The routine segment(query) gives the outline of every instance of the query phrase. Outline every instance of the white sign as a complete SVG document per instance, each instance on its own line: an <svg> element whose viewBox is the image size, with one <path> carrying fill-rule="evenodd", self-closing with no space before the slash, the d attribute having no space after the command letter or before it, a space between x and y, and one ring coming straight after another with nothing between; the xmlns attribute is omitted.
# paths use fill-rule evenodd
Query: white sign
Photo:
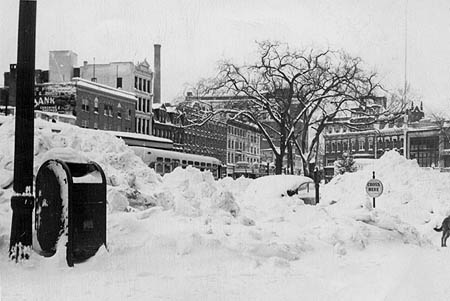
<svg viewBox="0 0 450 301"><path fill-rule="evenodd" d="M366 191L369 196L373 198L375 198L381 196L383 192L383 185L381 181L377 179L372 179L368 181L366 185Z"/></svg>

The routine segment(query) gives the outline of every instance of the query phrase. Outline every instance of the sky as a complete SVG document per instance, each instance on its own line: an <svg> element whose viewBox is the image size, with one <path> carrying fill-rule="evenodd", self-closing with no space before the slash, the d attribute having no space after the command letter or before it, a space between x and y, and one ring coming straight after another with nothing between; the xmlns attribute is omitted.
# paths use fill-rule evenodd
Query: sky
<svg viewBox="0 0 450 301"><path fill-rule="evenodd" d="M407 57L406 76L412 94L422 99L426 110L433 112L450 110L450 2L445 0L377 0L281 0L277 1L255 0L141 0L129 1L107 0L37 0L36 68L48 69L48 52L52 50L71 50L78 54L78 64L95 59L96 63L107 63L113 61L141 61L146 58L153 68L153 44L161 44L162 67L162 102L168 102L183 95L188 84L193 84L202 78L214 76L218 61L228 59L240 64L255 60L256 41L269 40L284 42L295 48L342 49L363 59L367 69L376 71L384 86L391 91L403 88L405 77L405 53ZM18 0L0 0L0 73L8 71L10 63L15 63L17 55ZM405 16L407 16L407 34L405 35ZM405 52L405 37L408 45Z"/></svg>

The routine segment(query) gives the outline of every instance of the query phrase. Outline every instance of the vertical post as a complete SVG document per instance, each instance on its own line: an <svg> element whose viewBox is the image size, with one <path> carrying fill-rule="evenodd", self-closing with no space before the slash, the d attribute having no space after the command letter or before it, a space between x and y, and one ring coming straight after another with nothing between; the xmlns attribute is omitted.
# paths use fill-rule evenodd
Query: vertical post
<svg viewBox="0 0 450 301"><path fill-rule="evenodd" d="M35 41L36 19L36 0L20 0L19 13L18 46L16 94L15 135L14 164L14 183L13 185L14 193L11 198L12 218L9 255L12 260L29 259L29 250L32 244L32 212L34 204L33 189L34 123L34 103L35 59Z"/></svg>
<svg viewBox="0 0 450 301"><path fill-rule="evenodd" d="M375 208L375 197L373 197L373 208ZM373 171L373 177L371 178L375 179L375 171Z"/></svg>
<svg viewBox="0 0 450 301"><path fill-rule="evenodd" d="M318 167L315 167L314 172L315 191L315 200L317 205L319 203L320 195L319 191L320 187L320 178L319 174Z"/></svg>

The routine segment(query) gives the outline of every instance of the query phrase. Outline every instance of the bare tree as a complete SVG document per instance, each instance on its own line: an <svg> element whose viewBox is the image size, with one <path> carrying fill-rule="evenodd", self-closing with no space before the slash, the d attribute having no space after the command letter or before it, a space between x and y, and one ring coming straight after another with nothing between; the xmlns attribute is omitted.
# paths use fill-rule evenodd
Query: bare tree
<svg viewBox="0 0 450 301"><path fill-rule="evenodd" d="M225 113L231 118L244 120L257 126L275 155L276 174L281 174L283 159L288 149L295 145L299 151L303 164L304 173L309 175L309 163L313 159L319 143L319 138L326 125L340 114L350 113L354 107L365 107L380 86L375 80L376 73L363 71L361 59L352 57L342 51L317 51L313 49L296 50L290 49L288 45L275 42L266 41L258 43L258 60L253 64L238 66L230 62L220 62L218 76L209 80L203 80L195 92L204 95L229 95L243 98L238 101L230 101L228 106L219 108L210 107L203 117L203 122L217 114ZM314 129L315 136L308 142L308 129Z"/></svg>

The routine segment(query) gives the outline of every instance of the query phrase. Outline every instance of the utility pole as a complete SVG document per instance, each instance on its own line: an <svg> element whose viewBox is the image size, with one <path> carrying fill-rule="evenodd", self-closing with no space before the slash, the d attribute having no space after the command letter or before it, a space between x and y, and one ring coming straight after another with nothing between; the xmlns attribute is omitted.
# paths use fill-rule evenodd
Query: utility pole
<svg viewBox="0 0 450 301"><path fill-rule="evenodd" d="M12 218L9 257L16 261L29 258L32 241L32 213L34 204L33 187L34 123L34 93L35 71L35 43L36 21L36 12L37 0L20 0L19 13L18 43L16 93L15 134L14 165L14 182L13 187L14 193L11 198Z"/></svg>

